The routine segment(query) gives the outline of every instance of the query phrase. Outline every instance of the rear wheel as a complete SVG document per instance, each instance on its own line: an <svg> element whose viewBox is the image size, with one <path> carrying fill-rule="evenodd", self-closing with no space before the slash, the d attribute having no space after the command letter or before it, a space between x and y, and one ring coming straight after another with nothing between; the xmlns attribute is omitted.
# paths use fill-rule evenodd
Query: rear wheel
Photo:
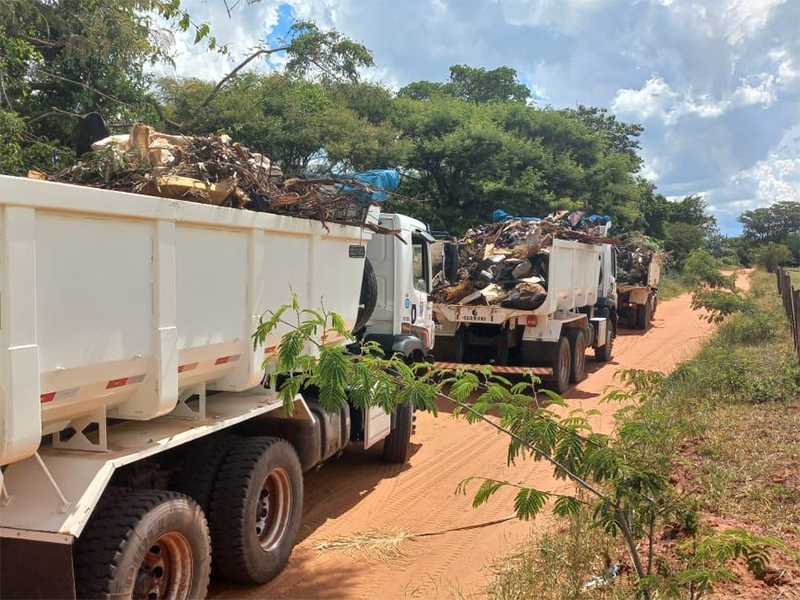
<svg viewBox="0 0 800 600"><path fill-rule="evenodd" d="M413 406L409 404L402 404L397 407L395 414L395 424L390 433L384 440L383 453L383 457L386 462L395 463L403 463L407 460L411 435L413 426Z"/></svg>
<svg viewBox="0 0 800 600"><path fill-rule="evenodd" d="M570 371L571 359L570 344L567 338L562 335L557 343L552 365L553 372L552 381L553 390L562 395L568 388L570 380Z"/></svg>
<svg viewBox="0 0 800 600"><path fill-rule="evenodd" d="M645 330L649 328L652 318L652 306L649 298L646 303L638 306L636 311L637 317L637 325L638 329Z"/></svg>
<svg viewBox="0 0 800 600"><path fill-rule="evenodd" d="M566 331L566 336L569 341L570 349L570 374L569 381L572 383L578 383L582 381L586 378L586 359L585 355L586 345L584 331L577 329L570 329Z"/></svg>
<svg viewBox="0 0 800 600"><path fill-rule="evenodd" d="M270 437L253 437L244 439L229 452L216 479L209 517L214 548L215 570L228 579L245 583L264 583L275 577L285 566L293 548L300 522L303 499L303 482L300 461L293 447L286 440Z"/></svg>
<svg viewBox="0 0 800 600"><path fill-rule="evenodd" d="M126 490L106 497L76 544L74 554L76 581L76 594L78 598L186 599L205 598L208 586L211 562L209 532L204 514L195 501L184 495L167 491L144 490L134 491Z"/></svg>
<svg viewBox="0 0 800 600"><path fill-rule="evenodd" d="M609 362L612 358L614 339L613 329L611 321L607 319L606 324L606 334L605 343L603 346L595 348L595 357L598 362Z"/></svg>
<svg viewBox="0 0 800 600"><path fill-rule="evenodd" d="M209 513L212 496L217 475L224 462L227 455L236 443L240 442L243 438L225 433L218 433L200 441L192 446L185 459L172 477L170 489L185 494L194 499L205 513Z"/></svg>

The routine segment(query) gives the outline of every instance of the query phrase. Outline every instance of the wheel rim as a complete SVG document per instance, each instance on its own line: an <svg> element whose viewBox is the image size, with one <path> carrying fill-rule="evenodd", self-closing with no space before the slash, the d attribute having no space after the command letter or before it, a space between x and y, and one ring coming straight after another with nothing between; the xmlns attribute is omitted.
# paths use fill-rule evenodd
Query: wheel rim
<svg viewBox="0 0 800 600"><path fill-rule="evenodd" d="M261 488L256 508L256 523L255 528L259 543L263 550L272 551L278 547L287 529L291 512L292 498L292 485L288 472L281 468L275 468L270 472Z"/></svg>
<svg viewBox="0 0 800 600"><path fill-rule="evenodd" d="M569 350L568 346L564 345L561 355L559 359L560 365L560 369L559 378L560 386L563 390L567 386L569 379L569 369L570 363Z"/></svg>
<svg viewBox="0 0 800 600"><path fill-rule="evenodd" d="M159 537L150 547L139 568L133 596L137 600L155 600L166 599L171 600L186 599L190 597L192 578L192 550L187 538L177 532L169 532Z"/></svg>

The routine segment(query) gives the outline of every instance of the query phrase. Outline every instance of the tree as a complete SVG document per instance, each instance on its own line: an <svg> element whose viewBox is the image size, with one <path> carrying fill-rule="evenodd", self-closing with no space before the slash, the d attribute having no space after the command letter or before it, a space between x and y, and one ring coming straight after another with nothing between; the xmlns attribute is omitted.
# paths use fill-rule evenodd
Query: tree
<svg viewBox="0 0 800 600"><path fill-rule="evenodd" d="M792 201L779 201L768 207L745 211L738 219L743 226L743 237L752 244L760 244L769 242L784 243L790 234L800 232L800 202Z"/></svg>
<svg viewBox="0 0 800 600"><path fill-rule="evenodd" d="M418 100L429 100L435 96L443 94L478 104L494 101L499 102L516 102L523 103L527 102L531 95L531 90L525 85L518 82L516 70L505 66L492 70L461 65L452 65L450 69L450 75L448 83L439 83L427 81L420 81L409 84L400 90L398 96Z"/></svg>
<svg viewBox="0 0 800 600"><path fill-rule="evenodd" d="M786 245L770 242L758 248L754 251L754 262L771 273L779 266L791 264L794 259L793 254Z"/></svg>
<svg viewBox="0 0 800 600"><path fill-rule="evenodd" d="M189 79L166 78L159 81L160 99L169 120L181 122L185 133L200 134L217 131L224 131L252 150L266 154L276 161L287 173L316 169L357 170L400 165L404 146L396 141L397 133L388 122L381 119L380 112L388 110L381 102L385 91L377 86L373 92L368 84L322 84L282 74L245 73L235 75L219 93L211 105L202 108L202 100L215 85L211 82ZM361 113L349 107L356 106Z"/></svg>
<svg viewBox="0 0 800 600"><path fill-rule="evenodd" d="M717 225L715 217L708 214L708 206L702 196L696 195L689 195L678 201L672 203L670 211L669 220L673 223L684 223L699 228L704 235L708 235L716 231Z"/></svg>
<svg viewBox="0 0 800 600"><path fill-rule="evenodd" d="M187 29L193 26L177 0L120 0L116 2L103 2L99 0L7 0L0 4L0 100L3 110L15 115L25 124L21 134L26 143L49 147L49 151L30 153L24 148L15 173L33 166L44 169L54 169L72 146L75 117L93 111L102 112L110 122L126 123L147 116L147 78L144 73L145 65L170 59L172 35L157 26L156 16L164 17L177 28ZM198 41L209 36L207 29L198 32Z"/></svg>
<svg viewBox="0 0 800 600"><path fill-rule="evenodd" d="M580 209L611 215L616 231L623 232L646 225L640 205L648 189L636 175L638 164L625 152L617 152L608 142L609 138L596 131L570 112L536 108L520 102L496 102L478 103L458 98L441 90L435 93L426 85L422 93L404 91L396 101L394 124L408 145L406 166L412 169L403 186L403 191L412 195L423 194L430 196L430 204L420 209L407 205L403 207L440 228L457 231L490 219L493 210L501 208L513 214L543 216L554 210ZM415 101L414 96L426 98Z"/></svg>
<svg viewBox="0 0 800 600"><path fill-rule="evenodd" d="M477 68L464 65L455 65L450 67L450 81L448 85L448 92L458 98L477 103L481 103L493 101L504 102L525 102L529 99L531 94L530 89L525 85L518 82L516 69L504 66L488 71L483 68Z"/></svg>
<svg viewBox="0 0 800 600"><path fill-rule="evenodd" d="M704 237L703 231L700 227L696 225L680 221L667 223L665 230L666 235L665 242L665 249L673 252L673 258L678 268L682 267L683 263L689 255L691 251L701 248Z"/></svg>
<svg viewBox="0 0 800 600"><path fill-rule="evenodd" d="M638 139L644 129L641 125L626 123L618 120L615 115L609 114L607 108L587 107L580 105L575 109L568 109L566 113L581 121L592 131L603 137L607 151L627 154L637 168L641 168L642 160L638 153L640 148Z"/></svg>

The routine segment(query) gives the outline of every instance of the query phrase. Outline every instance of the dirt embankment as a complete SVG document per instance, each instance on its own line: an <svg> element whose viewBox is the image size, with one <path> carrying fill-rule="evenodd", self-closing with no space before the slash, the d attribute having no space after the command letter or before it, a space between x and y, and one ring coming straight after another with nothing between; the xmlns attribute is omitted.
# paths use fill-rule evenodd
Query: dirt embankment
<svg viewBox="0 0 800 600"><path fill-rule="evenodd" d="M442 403L440 417L418 412L416 433L412 439L412 457L407 465L387 465L381 462L380 451L350 452L306 476L306 503L299 542L285 571L271 583L258 587L241 587L219 582L211 588L215 598L350 598L355 599L440 598L475 594L492 575L485 565L512 551L538 524L513 521L406 542L404 556L391 562L364 559L363 555L313 549L322 541L383 528L397 528L416 533L482 524L511 514L513 493L500 491L488 504L473 510L471 496L455 495L459 482L472 475L519 481L544 489L555 490L570 484L554 481L546 465L526 460L512 468L506 465L507 440L486 424L471 425L449 418L450 408ZM652 329L645 332L623 330L616 342L613 362L604 365L589 361L590 377L564 395L571 406L602 411L594 422L595 429L610 432L616 406L598 403L619 369L634 368L666 371L693 353L713 328L691 309L688 294L659 304ZM738 284L747 287L746 273L741 275Z"/></svg>

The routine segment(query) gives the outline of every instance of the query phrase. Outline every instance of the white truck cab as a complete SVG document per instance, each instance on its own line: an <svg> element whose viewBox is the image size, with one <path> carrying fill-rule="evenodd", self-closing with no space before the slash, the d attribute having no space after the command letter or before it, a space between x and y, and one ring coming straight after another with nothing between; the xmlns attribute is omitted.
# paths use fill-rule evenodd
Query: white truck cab
<svg viewBox="0 0 800 600"><path fill-rule="evenodd" d="M367 260L374 271L376 295L374 312L366 324L363 334L364 339L378 342L387 354L400 353L410 361L419 362L429 359L435 340L435 329L432 295L432 250L435 240L424 223L411 217L397 214L381 214L380 226L396 231L395 235L374 236L367 246Z"/></svg>

